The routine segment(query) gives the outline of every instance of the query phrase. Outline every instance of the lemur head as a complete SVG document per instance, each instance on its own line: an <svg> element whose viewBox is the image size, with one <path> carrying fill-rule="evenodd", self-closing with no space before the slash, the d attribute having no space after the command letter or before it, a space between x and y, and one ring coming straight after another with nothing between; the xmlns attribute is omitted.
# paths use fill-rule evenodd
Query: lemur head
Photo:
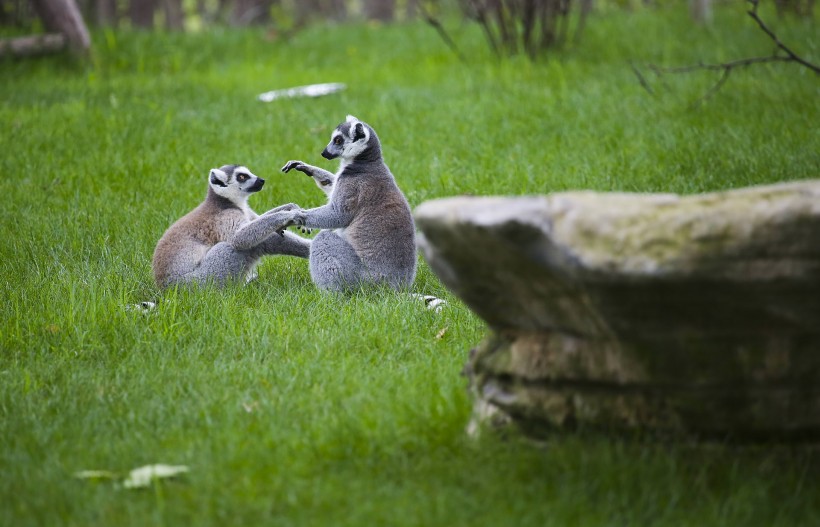
<svg viewBox="0 0 820 527"><path fill-rule="evenodd" d="M346 121L340 124L332 133L330 143L326 146L321 155L327 159L334 159L341 156L343 162L350 162L357 158L381 158L380 142L375 132L370 126L351 115L348 115Z"/></svg>
<svg viewBox="0 0 820 527"><path fill-rule="evenodd" d="M209 174L209 186L216 194L225 198L238 205L243 205L247 200L250 194L261 190L265 182L262 178L256 176L252 173L246 167L238 165L225 165L217 169L212 169Z"/></svg>

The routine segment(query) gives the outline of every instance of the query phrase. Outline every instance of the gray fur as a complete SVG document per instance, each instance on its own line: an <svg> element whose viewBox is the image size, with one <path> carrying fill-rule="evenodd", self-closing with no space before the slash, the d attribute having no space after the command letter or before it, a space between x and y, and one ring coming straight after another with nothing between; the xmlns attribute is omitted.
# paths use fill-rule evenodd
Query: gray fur
<svg viewBox="0 0 820 527"><path fill-rule="evenodd" d="M152 264L155 281L161 289L178 284L214 282L219 285L253 277L255 264L264 255L286 254L305 258L309 257L310 241L288 232L278 235L261 235L257 226L260 218L248 207L247 200L251 193L261 190L264 180L252 174L244 166L227 165L210 171L208 192L205 199L200 205L173 224L162 236L155 249ZM277 213L299 208L295 205L288 204L274 209Z"/></svg>
<svg viewBox="0 0 820 527"><path fill-rule="evenodd" d="M328 204L308 210L296 209L266 213L269 228L279 231L291 225L301 225L312 228L326 229L313 240L310 256L310 270L313 281L321 289L336 291L351 290L365 284L385 283L395 289L407 289L412 285L416 270L415 228L409 204L382 158L380 142L374 130L368 125L349 115L347 121L337 127L322 155L329 159L341 157L341 167L337 174L297 161L290 161L283 167L283 171L297 170L310 176L328 196Z"/></svg>

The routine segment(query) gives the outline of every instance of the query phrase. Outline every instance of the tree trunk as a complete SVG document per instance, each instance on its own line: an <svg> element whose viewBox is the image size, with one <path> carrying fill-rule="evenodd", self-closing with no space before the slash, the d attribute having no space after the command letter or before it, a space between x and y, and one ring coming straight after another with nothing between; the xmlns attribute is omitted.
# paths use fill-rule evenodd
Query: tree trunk
<svg viewBox="0 0 820 527"><path fill-rule="evenodd" d="M394 19L395 11L395 0L365 0L364 5L364 13L367 18L371 20L375 20L383 22L389 22Z"/></svg>
<svg viewBox="0 0 820 527"><path fill-rule="evenodd" d="M274 4L274 0L236 0L231 18L231 24L237 26L243 26L255 24L263 24L270 21L270 8Z"/></svg>
<svg viewBox="0 0 820 527"><path fill-rule="evenodd" d="M129 8L129 13L132 25L134 28L151 29L154 27L154 22L155 0L131 0Z"/></svg>
<svg viewBox="0 0 820 527"><path fill-rule="evenodd" d="M306 25L309 21L317 16L321 11L321 6L319 0L297 0L295 7L295 17L296 25L300 27Z"/></svg>
<svg viewBox="0 0 820 527"><path fill-rule="evenodd" d="M347 10L346 5L344 0L328 0L328 4L327 11L330 18L337 21L341 21L346 19L347 15Z"/></svg>
<svg viewBox="0 0 820 527"><path fill-rule="evenodd" d="M55 52L63 50L66 45L66 37L62 34L47 34L22 37L0 40L0 58L7 56L30 56Z"/></svg>
<svg viewBox="0 0 820 527"><path fill-rule="evenodd" d="M183 13L182 0L162 0L162 5L165 18L165 27L170 30L180 31L184 29L184 17Z"/></svg>
<svg viewBox="0 0 820 527"><path fill-rule="evenodd" d="M295 7L295 18L297 26L303 26L311 20L319 18L327 20L341 21L345 19L347 15L345 0L297 0Z"/></svg>
<svg viewBox="0 0 820 527"><path fill-rule="evenodd" d="M64 34L70 48L76 51L86 52L90 47L91 41L84 21L74 0L32 0L33 7L40 17L46 31Z"/></svg>
<svg viewBox="0 0 820 527"><path fill-rule="evenodd" d="M408 20L412 20L416 18L418 14L419 10L419 0L408 0L406 4L406 16Z"/></svg>
<svg viewBox="0 0 820 527"><path fill-rule="evenodd" d="M207 6L205 0L196 0L196 12L203 20L208 18L209 14Z"/></svg>
<svg viewBox="0 0 820 527"><path fill-rule="evenodd" d="M118 17L116 1L114 0L95 0L95 16L97 24L101 27L111 27L116 28L118 25Z"/></svg>
<svg viewBox="0 0 820 527"><path fill-rule="evenodd" d="M698 23L706 23L710 22L712 17L711 0L689 0L690 13L694 21Z"/></svg>

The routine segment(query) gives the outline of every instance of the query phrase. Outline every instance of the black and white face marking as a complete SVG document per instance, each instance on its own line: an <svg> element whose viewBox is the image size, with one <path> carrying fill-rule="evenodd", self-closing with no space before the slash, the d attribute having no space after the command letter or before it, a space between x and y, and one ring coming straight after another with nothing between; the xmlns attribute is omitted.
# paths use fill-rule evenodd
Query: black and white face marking
<svg viewBox="0 0 820 527"><path fill-rule="evenodd" d="M370 131L367 125L366 125L352 115L348 115L346 121L338 126L332 134L330 142L323 151L321 155L327 159L334 159L338 157L342 158L343 162L348 162L352 160L364 151L367 147L370 136Z"/></svg>
<svg viewBox="0 0 820 527"><path fill-rule="evenodd" d="M225 165L217 169L212 169L209 174L209 184L215 193L237 204L244 204L251 193L257 192L262 189L265 182L262 178L256 176L245 167L237 165Z"/></svg>

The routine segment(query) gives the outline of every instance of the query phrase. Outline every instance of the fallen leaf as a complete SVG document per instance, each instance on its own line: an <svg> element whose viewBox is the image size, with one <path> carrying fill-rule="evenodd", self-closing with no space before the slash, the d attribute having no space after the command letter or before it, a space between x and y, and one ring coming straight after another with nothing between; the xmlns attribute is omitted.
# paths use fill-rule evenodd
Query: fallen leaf
<svg viewBox="0 0 820 527"><path fill-rule="evenodd" d="M325 83L321 84L315 84L271 91L263 93L258 96L259 101L270 102L274 100L283 98L306 97L317 97L334 93L345 89L345 84L341 83Z"/></svg>
<svg viewBox="0 0 820 527"><path fill-rule="evenodd" d="M446 333L448 329L448 327L444 327L436 334L435 338L438 339L442 339Z"/></svg>
<svg viewBox="0 0 820 527"><path fill-rule="evenodd" d="M161 464L155 464L153 465L148 465L134 469L130 471L127 478L123 481L122 486L128 489L142 488L149 487L154 480L174 477L181 474L189 472L188 466L173 466Z"/></svg>

